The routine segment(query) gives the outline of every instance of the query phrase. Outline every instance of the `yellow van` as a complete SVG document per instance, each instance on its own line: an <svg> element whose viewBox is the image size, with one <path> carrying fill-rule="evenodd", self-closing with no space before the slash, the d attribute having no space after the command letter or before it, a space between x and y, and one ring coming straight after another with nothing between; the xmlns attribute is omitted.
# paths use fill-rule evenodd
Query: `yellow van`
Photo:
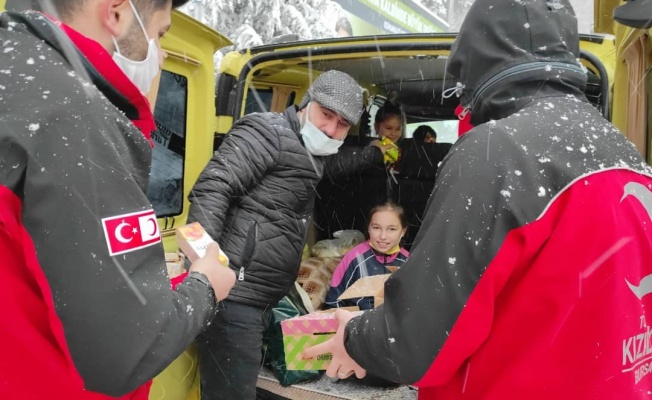
<svg viewBox="0 0 652 400"><path fill-rule="evenodd" d="M614 35L615 39L615 60L614 65L613 88L612 122L620 129L645 157L648 163L652 163L652 127L648 122L652 114L652 77L649 73L652 67L652 43L650 25L652 18L652 9L647 2L631 2L627 3L616 0L595 0L594 27L596 32Z"/></svg>
<svg viewBox="0 0 652 400"><path fill-rule="evenodd" d="M455 38L454 34L410 34L350 37L297 42L283 42L227 53L216 72L213 61L215 51L232 43L220 34L183 13L174 10L172 27L161 43L167 55L158 85L151 95L157 127L150 185L148 193L157 213L166 251L177 252L174 229L185 223L189 207L188 195L196 179L235 120L246 114L259 111L280 111L299 102L314 78L324 71L334 69L348 72L369 92L364 120L354 128L347 139L346 146L362 146L375 136L371 122L375 110L387 98L402 104L406 117L408 138L418 125L427 124L439 132L439 141L452 142L457 138L456 100L443 98L442 92L456 84L446 76L446 59ZM647 123L651 108L648 100L652 81L646 73L652 64L649 30L628 28L613 22L612 11L619 4L613 0L595 0L595 30L601 34L581 36L582 59L588 74L587 97L633 141L650 163L652 156L650 128ZM193 349L189 349L154 381L150 399L199 399L196 358ZM345 228L360 227L365 215L337 210L323 200L316 205L315 216L320 225L313 230L309 242L331 237L332 232ZM344 193L352 198L361 193L353 179L339 182L327 182L319 186L320 198L334 200L335 193ZM339 211L344 218L324 218ZM413 220L412 233L418 229L418 220ZM404 198L414 197L408 190ZM6 0L0 0L1 11ZM402 188L411 187L405 181Z"/></svg>
<svg viewBox="0 0 652 400"><path fill-rule="evenodd" d="M226 54L219 65L214 92L211 79L206 77L199 81L195 75L206 65L186 65L184 49L201 38L199 32L189 30L175 20L172 30L163 44L166 52L178 55L167 59L161 82L155 112L160 131L167 129L183 134L157 139L176 154L171 158L184 167L181 175L159 174L169 182L150 193L159 215L167 251L175 251L174 228L185 223L189 205L187 197L197 176L235 120L249 113L263 111L283 111L287 106L298 103L312 82L321 72L333 69L344 71L355 78L368 91L367 108L361 123L353 128L344 146L363 146L374 137L372 120L374 111L387 98L402 104L407 123L406 130L408 139L417 126L427 123L438 132L438 141L453 142L457 137L458 120L454 113L458 100L443 98L442 92L456 84L446 76L446 59L455 38L455 34L412 34L340 38L297 42L280 42ZM359 183L365 179L350 176L336 182L324 182L318 186L319 194L314 216L316 222L308 240L309 244L328 238L337 230L356 228L364 231L365 197L369 195ZM581 35L582 59L588 74L587 98L609 119L612 114L612 91L616 54L616 41L611 35ZM397 183L406 206L413 234L418 230L419 219L434 180L433 176L426 180L405 178ZM151 399L182 399L167 392L172 385L177 389L188 386L170 384L177 378L188 384L196 373L192 352L187 352L155 381ZM161 101L169 103L168 95L176 96L179 113L175 113L161 105ZM153 177L157 168L167 168L166 161L159 165L155 155ZM197 389L195 385L189 392L189 398L197 398ZM202 33L209 37L216 35L206 28ZM172 143L183 138L186 147ZM198 120L202 124L191 127ZM158 204L154 197L159 192ZM334 204L347 204L339 208ZM176 19L188 19L177 15Z"/></svg>
<svg viewBox="0 0 652 400"><path fill-rule="evenodd" d="M455 38L453 33L412 34L353 37L269 44L226 54L220 64L214 91L208 66L197 52L190 53L202 36L217 38L216 34L207 28L200 32L191 31L189 19L176 14L173 28L162 44L170 56L165 64L155 110L159 132L154 139L162 145L156 147L149 195L159 216L166 247L170 251L174 251L174 228L185 223L189 204L187 197L196 177L235 120L249 113L261 111L281 111L300 100L314 78L323 71L334 69L343 71L354 77L368 92L368 107L359 126L353 127L344 146L363 146L374 138L373 126L369 122L376 108L388 97L401 105L406 116L407 139L418 125L428 124L438 132L438 141L451 143L456 140L458 119L454 115L457 99L443 97L441 92L455 85L445 72L447 55ZM364 231L365 206L348 211L331 205L347 200L360 203L360 187L354 178L342 181L322 183L318 189L320 198L315 211L316 228L308 242L330 238L334 231L353 228ZM590 81L585 94L606 117L610 117L610 88L614 72L615 44L613 37L601 35L581 35L582 58ZM400 188L403 198L410 198L409 188L420 186L420 199L408 207L411 237L418 231L419 218L434 180L433 175L424 187L408 181ZM211 38L215 49L223 43ZM326 217L337 213L338 219ZM351 193L344 197L336 197L343 193Z"/></svg>

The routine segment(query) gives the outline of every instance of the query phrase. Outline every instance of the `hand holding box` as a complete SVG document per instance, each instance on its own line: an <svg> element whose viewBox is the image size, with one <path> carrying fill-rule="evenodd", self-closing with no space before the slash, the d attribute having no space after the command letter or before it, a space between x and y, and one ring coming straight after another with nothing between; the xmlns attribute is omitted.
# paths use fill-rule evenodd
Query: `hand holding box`
<svg viewBox="0 0 652 400"><path fill-rule="evenodd" d="M192 263L205 255L207 247L214 241L197 221L183 226L176 229L176 233L177 241L181 250ZM229 259L220 248L220 250L218 259L224 268L229 266Z"/></svg>
<svg viewBox="0 0 652 400"><path fill-rule="evenodd" d="M332 358L331 354L323 354L311 359L303 359L302 354L305 349L324 342L335 334L339 324L333 309L326 312L322 311L299 316L281 321L282 328L286 365L287 370L323 370L327 368ZM354 314L359 314L360 310Z"/></svg>

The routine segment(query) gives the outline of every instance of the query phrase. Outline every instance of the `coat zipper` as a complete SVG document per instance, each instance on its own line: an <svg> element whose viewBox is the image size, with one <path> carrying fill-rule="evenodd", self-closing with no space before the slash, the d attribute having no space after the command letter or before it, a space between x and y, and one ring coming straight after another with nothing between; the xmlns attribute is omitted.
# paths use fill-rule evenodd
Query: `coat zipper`
<svg viewBox="0 0 652 400"><path fill-rule="evenodd" d="M245 269L249 267L252 261L253 255L258 238L258 224L254 222L253 226L249 230L247 234L245 245L243 251L243 258L241 268L239 269L238 278L239 281L244 281L245 275ZM253 237L252 234L252 229L253 231Z"/></svg>

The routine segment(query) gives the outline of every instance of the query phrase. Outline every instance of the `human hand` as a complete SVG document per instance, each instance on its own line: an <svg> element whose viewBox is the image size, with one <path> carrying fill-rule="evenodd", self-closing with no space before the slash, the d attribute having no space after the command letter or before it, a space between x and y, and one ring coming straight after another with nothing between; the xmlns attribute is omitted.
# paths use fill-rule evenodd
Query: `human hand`
<svg viewBox="0 0 652 400"><path fill-rule="evenodd" d="M207 247L205 255L194 262L188 270L203 273L208 279L212 287L218 302L227 297L236 280L236 276L234 271L220 262L220 257L219 244L213 243Z"/></svg>
<svg viewBox="0 0 652 400"><path fill-rule="evenodd" d="M391 163L396 162L398 158L399 148L396 144L390 141L383 142L375 140L368 145L376 147L380 150L384 157L384 161L387 163Z"/></svg>
<svg viewBox="0 0 652 400"><path fill-rule="evenodd" d="M393 144L382 144L379 140L375 140L371 142L368 145L376 147L384 154L388 151L387 150L396 146Z"/></svg>
<svg viewBox="0 0 652 400"><path fill-rule="evenodd" d="M344 346L344 334L347 323L357 314L344 310L336 310L334 315L338 322L338 328L336 334L330 339L320 344L311 347L304 350L302 354L302 358L307 359L314 358L321 354L328 353L332 353L332 359L326 371L326 375L332 378L345 379L354 374L360 379L366 376L366 371L353 360L348 354Z"/></svg>

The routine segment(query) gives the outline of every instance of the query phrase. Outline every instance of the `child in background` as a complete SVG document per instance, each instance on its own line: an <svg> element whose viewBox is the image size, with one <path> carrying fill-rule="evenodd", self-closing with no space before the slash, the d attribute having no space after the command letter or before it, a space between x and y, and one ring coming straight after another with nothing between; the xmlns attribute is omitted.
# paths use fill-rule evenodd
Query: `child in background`
<svg viewBox="0 0 652 400"><path fill-rule="evenodd" d="M437 135L435 130L431 127L427 125L421 125L416 128L413 134L413 139L416 144L433 143L437 143Z"/></svg>
<svg viewBox="0 0 652 400"><path fill-rule="evenodd" d="M385 161L387 165L396 164L400 157L400 149L397 144L403 136L404 127L403 114L401 108L390 101L386 101L376 112L374 129L380 139L372 141L370 144L379 147L383 150L385 157Z"/></svg>
<svg viewBox="0 0 652 400"><path fill-rule="evenodd" d="M399 267L408 259L409 252L400 246L400 242L407 229L407 225L402 207L391 202L387 202L373 208L370 213L368 229L369 239L350 250L341 260L334 272L324 306L324 308L334 308L357 305L361 310L374 308L373 297L368 297L338 301L337 299L349 286L362 277L391 273L390 267Z"/></svg>

